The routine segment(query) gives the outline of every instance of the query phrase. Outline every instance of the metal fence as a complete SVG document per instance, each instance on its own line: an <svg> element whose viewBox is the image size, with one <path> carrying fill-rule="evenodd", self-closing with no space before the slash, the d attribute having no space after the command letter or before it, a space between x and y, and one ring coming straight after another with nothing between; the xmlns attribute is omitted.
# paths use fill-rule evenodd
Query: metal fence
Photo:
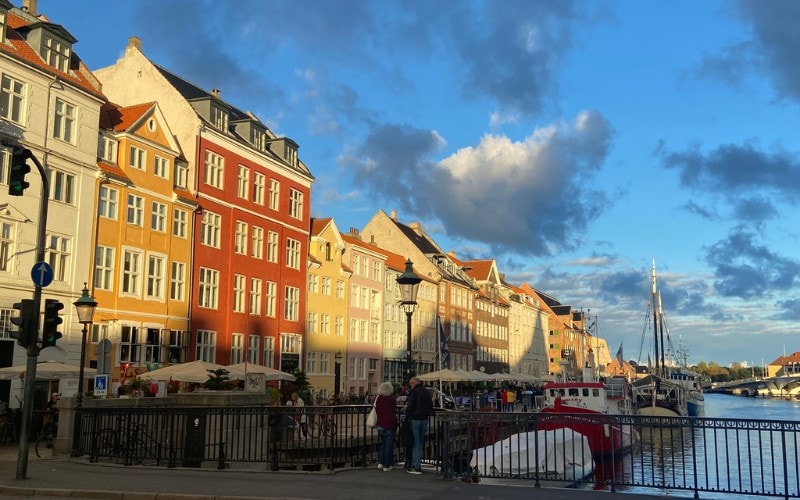
<svg viewBox="0 0 800 500"><path fill-rule="evenodd" d="M671 493L683 491L698 497L700 492L800 498L800 422L764 421L758 420L591 415L559 415L535 413L463 412L441 411L431 417L423 455L425 462L447 478L469 477L477 481L482 477L512 478L531 481L536 485L557 483L585 488ZM377 463L379 440L377 431L365 425L369 405L346 406L163 408L82 408L80 440L76 451L94 461L161 466L314 470L362 467ZM616 433L632 436L629 446L612 445ZM399 438L395 461L403 463L405 455Z"/></svg>

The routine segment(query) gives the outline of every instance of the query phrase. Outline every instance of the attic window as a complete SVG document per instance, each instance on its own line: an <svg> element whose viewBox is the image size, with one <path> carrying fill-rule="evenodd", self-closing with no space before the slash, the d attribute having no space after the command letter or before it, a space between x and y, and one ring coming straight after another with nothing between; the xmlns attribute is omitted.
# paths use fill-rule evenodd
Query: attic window
<svg viewBox="0 0 800 500"><path fill-rule="evenodd" d="M211 121L214 126L219 129L223 131L227 131L228 127L228 113L216 106L212 105L211 108Z"/></svg>
<svg viewBox="0 0 800 500"><path fill-rule="evenodd" d="M68 73L71 48L69 44L44 34L41 49L41 56L47 64L65 73Z"/></svg>
<svg viewBox="0 0 800 500"><path fill-rule="evenodd" d="M288 145L287 146L284 155L285 159L290 165L295 166L297 165L297 149Z"/></svg>

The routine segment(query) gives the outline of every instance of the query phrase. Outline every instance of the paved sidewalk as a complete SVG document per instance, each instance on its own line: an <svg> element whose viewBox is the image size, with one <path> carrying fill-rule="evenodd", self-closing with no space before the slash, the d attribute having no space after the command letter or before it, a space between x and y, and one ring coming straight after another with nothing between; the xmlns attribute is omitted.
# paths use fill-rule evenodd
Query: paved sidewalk
<svg viewBox="0 0 800 500"><path fill-rule="evenodd" d="M385 473L376 469L348 469L331 472L282 472L173 468L126 467L117 465L91 464L84 458L61 457L37 459L33 456L28 465L28 479L16 480L16 460L6 456L0 462L0 496L7 498L60 498L157 499L230 499L261 498L350 500L367 496L384 500L434 499L439 500L498 499L506 500L527 499L570 500L619 497L625 500L652 499L652 496L624 493L613 494L606 492L550 487L535 488L530 481L505 481L485 479L478 485L446 480L431 470L420 476L410 475L400 468Z"/></svg>

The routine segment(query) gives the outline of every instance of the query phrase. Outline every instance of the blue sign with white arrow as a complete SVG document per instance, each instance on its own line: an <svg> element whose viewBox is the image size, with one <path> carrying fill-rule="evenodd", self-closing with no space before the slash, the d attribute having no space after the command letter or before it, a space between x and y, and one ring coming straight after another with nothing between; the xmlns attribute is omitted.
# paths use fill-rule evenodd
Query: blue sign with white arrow
<svg viewBox="0 0 800 500"><path fill-rule="evenodd" d="M31 273L32 280L35 285L41 287L46 287L53 281L54 275L52 267L47 262L41 261L34 264Z"/></svg>

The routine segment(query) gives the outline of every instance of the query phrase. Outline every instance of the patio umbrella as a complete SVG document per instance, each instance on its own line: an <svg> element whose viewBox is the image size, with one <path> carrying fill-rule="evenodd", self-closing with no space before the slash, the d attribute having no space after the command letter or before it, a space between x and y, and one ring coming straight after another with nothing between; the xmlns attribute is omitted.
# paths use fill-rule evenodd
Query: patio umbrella
<svg viewBox="0 0 800 500"><path fill-rule="evenodd" d="M218 364L200 360L190 362L172 365L162 368L140 374L138 377L144 380L169 380L185 382L204 383L208 381L211 372L221 369L227 370L227 367Z"/></svg>
<svg viewBox="0 0 800 500"><path fill-rule="evenodd" d="M471 381L472 379L468 373L460 370L443 369L417 376L418 379L424 382L440 381L447 382L458 382Z"/></svg>
<svg viewBox="0 0 800 500"><path fill-rule="evenodd" d="M80 367L53 361L37 362L36 376L37 380L51 380L71 378L78 378L80 373ZM27 369L27 365L17 365L15 366L0 368L0 380L8 380L23 377ZM96 373L96 369L84 367L84 377L94 376Z"/></svg>
<svg viewBox="0 0 800 500"><path fill-rule="evenodd" d="M229 377L233 379L244 379L247 374L261 374L265 376L265 380L276 380L295 381L296 377L292 374L258 364L246 362L225 366L229 373Z"/></svg>

